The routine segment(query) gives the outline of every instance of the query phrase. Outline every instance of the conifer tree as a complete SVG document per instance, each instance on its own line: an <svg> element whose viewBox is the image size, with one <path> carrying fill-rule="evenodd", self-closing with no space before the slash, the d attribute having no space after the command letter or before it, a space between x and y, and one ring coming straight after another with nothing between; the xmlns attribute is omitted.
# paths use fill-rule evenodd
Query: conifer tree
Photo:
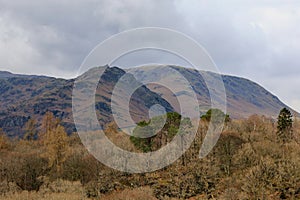
<svg viewBox="0 0 300 200"><path fill-rule="evenodd" d="M293 128L292 130L293 124L293 117L291 113L287 108L283 108L280 112L278 117L277 126L277 136L278 138L281 142L285 143L291 140L293 136Z"/></svg>

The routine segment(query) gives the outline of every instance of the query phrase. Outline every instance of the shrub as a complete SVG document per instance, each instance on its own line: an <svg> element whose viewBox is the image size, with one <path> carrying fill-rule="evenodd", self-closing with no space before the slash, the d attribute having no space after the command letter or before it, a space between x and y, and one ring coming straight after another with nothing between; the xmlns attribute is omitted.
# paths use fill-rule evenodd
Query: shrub
<svg viewBox="0 0 300 200"><path fill-rule="evenodd" d="M46 174L46 168L47 164L46 160L34 153L29 154L11 153L5 159L1 166L1 171L5 171L5 174L2 175L5 180L9 183L10 182L16 183L22 190L26 190L31 191L33 190L38 191L43 182L40 178Z"/></svg>

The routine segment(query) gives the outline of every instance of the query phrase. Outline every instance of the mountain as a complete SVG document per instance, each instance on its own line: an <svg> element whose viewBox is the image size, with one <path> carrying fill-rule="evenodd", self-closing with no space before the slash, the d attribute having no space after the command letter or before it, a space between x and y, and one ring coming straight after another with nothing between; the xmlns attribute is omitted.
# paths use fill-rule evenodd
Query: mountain
<svg viewBox="0 0 300 200"><path fill-rule="evenodd" d="M221 75L225 87L226 95L227 112L231 118L245 118L253 114L263 115L271 117L277 117L280 110L284 107L289 108L274 95L256 83L247 79L233 76ZM129 72L135 74L135 75L139 81L150 80L154 82L166 82L171 83L174 87L179 88L178 95L186 95L186 88L192 87L196 94L198 99L201 112L201 107L205 108L202 112L206 112L208 107L210 106L210 96L209 91L204 80L212 81L211 85L214 85L214 80L217 80L217 74L212 72L202 71L198 71L194 69L186 68L175 66L147 66L145 67L141 67L130 69ZM174 102L176 95L169 93L164 87L154 84L147 86L153 91L159 94L166 99L170 99L170 102ZM182 75L187 80L189 85L183 85L183 78L171 76L170 77L170 69L175 71ZM174 110L178 109L178 105L173 104ZM218 88L214 88L212 89L218 90ZM172 72L172 75L176 73Z"/></svg>
<svg viewBox="0 0 300 200"><path fill-rule="evenodd" d="M126 71L117 67L111 67L105 66L91 69L75 79L68 80L64 79L42 76L13 74L9 72L0 71L0 127L10 136L23 136L25 123L31 118L36 119L40 124L42 118L47 111L51 111L56 117L60 118L68 133L76 131L73 120L72 111L72 93L74 81L97 76L99 70L103 70L104 72L98 84L95 97L95 106L100 124L104 127L108 122L112 121L111 98L113 90L120 77L127 73ZM130 114L135 122L148 119L148 113L150 107L156 104L164 106L167 112L180 109L176 96L189 97L186 87L192 87L195 92L200 105L205 109L209 107L210 101L209 91L206 86L203 76L209 76L212 82L216 74L210 72L198 71L191 69L174 66L162 66L154 69L142 67L129 69L127 72L132 74L127 77L126 82L129 85L141 85L140 82L152 80L152 82L169 81L174 87L179 88L176 94L159 84L149 84L139 87L133 94L130 100ZM227 110L229 115L234 118L243 118L253 114L257 114L276 117L282 107L288 107L275 96L257 84L247 79L232 76L222 75L227 97ZM190 85L185 84L166 71L167 67L183 75ZM121 91L118 97L121 103L120 107L125 106L126 101L123 99L126 91ZM81 91L84 96L85 89L84 84Z"/></svg>
<svg viewBox="0 0 300 200"><path fill-rule="evenodd" d="M42 77L46 77L46 76L30 75L18 74L14 74L10 72L6 71L0 71L0 78L3 79L11 78L16 77L14 78L19 77L19 78L22 77L20 78L24 77L23 78Z"/></svg>
<svg viewBox="0 0 300 200"><path fill-rule="evenodd" d="M4 74L0 80L0 127L11 137L23 135L26 122L32 118L41 123L43 117L47 111L51 111L56 117L60 118L68 133L76 131L73 120L72 111L72 92L75 79L66 80L49 77L33 76L22 76L10 74L2 71L0 74ZM119 78L127 72L117 67L105 67L105 71L100 80L97 88L95 105L99 119L99 123L103 126L112 120L110 105L110 99L113 88ZM167 111L172 111L173 109L168 102L144 86L141 86L133 95L130 103L132 108L130 112L136 122L150 118L146 112L150 107L149 102L156 104L161 104L165 107ZM94 68L85 73L76 79L84 77L92 77L102 68ZM136 84L133 77L130 84Z"/></svg>

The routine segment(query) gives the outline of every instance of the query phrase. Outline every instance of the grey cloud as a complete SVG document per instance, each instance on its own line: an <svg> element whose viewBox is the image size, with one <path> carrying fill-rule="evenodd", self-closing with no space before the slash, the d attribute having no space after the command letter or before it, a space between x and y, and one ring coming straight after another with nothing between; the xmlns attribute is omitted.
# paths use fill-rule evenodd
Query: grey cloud
<svg viewBox="0 0 300 200"><path fill-rule="evenodd" d="M4 69L20 73L44 74L62 77L71 77L75 75L78 68L85 57L97 44L112 35L127 29L145 26L157 26L175 29L184 33L194 38L206 48L218 66L221 72L246 77L258 82L279 96L284 96L284 101L291 105L295 105L300 111L300 104L296 103L300 97L300 93L286 89L291 76L298 77L300 72L298 55L300 51L300 29L298 25L300 18L300 1L239 1L235 0L227 1L169 0L164 1L146 0L142 1L136 0L113 1L109 0L45 0L41 1L35 0L18 1L14 0L0 0L0 66ZM141 54L137 63L141 63L149 59L167 62L169 59L160 55L150 54L148 58ZM293 79L293 85L299 85L300 81ZM284 83L284 87L279 83L273 80L280 80ZM285 91L291 91L290 95Z"/></svg>
<svg viewBox="0 0 300 200"><path fill-rule="evenodd" d="M44 70L47 74L51 70L56 71L57 69L65 71L71 71L79 67L82 61L92 48L100 42L113 34L126 29L142 26L171 26L176 27L180 21L176 11L172 12L174 8L172 1L163 1L163 3L150 1L110 1L106 0L102 1L85 1L81 0L73 1L60 1L56 0L52 1L48 0L44 1L23 1L19 2L4 0L0 2L2 15L6 15L12 25L27 32L28 45L39 53L41 57L36 59L33 64L39 65L39 69L43 66L46 68L37 70L41 72ZM34 74L38 66L31 66Z"/></svg>

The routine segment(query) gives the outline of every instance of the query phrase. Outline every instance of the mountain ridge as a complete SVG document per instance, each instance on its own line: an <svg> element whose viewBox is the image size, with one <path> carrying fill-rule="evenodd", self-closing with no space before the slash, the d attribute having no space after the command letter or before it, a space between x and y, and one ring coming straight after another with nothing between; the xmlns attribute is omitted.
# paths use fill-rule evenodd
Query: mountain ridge
<svg viewBox="0 0 300 200"><path fill-rule="evenodd" d="M57 117L62 119L62 123L66 128L69 134L76 131L73 120L72 113L72 92L74 81L84 76L95 76L100 68L93 68L74 79L66 79L43 76L15 74L5 71L0 71L0 126L9 136L21 136L24 132L24 127L26 123L30 118L34 118L40 122L43 116L47 111L51 111ZM276 118L281 107L286 107L294 111L283 103L279 98L268 91L258 84L248 79L227 75L222 75L227 96L227 110L229 115L234 118L244 118L254 114L264 115ZM131 104L131 110L136 122L140 120L148 118L148 110L152 104L158 103L168 107L168 111L176 110L176 95L187 95L184 90L176 94L167 93L165 88L153 85L148 85L140 89L132 99ZM105 124L112 120L110 105L110 101L111 93L118 79L128 71L115 67L104 66L105 72L99 83L96 95L96 108L100 123ZM205 82L201 76L202 72L192 69L173 66L168 66L183 74L190 83L197 95L199 102L207 106L210 102L208 90L205 87ZM142 68L137 68L140 77L136 76L138 78L131 77L132 81L138 81L143 78L158 78L157 74L161 73L162 79L168 76L162 76L164 71L153 71L153 74L143 71ZM170 103L166 101L167 97L174 98L174 102ZM177 80L179 82L174 82L175 85L181 82Z"/></svg>

